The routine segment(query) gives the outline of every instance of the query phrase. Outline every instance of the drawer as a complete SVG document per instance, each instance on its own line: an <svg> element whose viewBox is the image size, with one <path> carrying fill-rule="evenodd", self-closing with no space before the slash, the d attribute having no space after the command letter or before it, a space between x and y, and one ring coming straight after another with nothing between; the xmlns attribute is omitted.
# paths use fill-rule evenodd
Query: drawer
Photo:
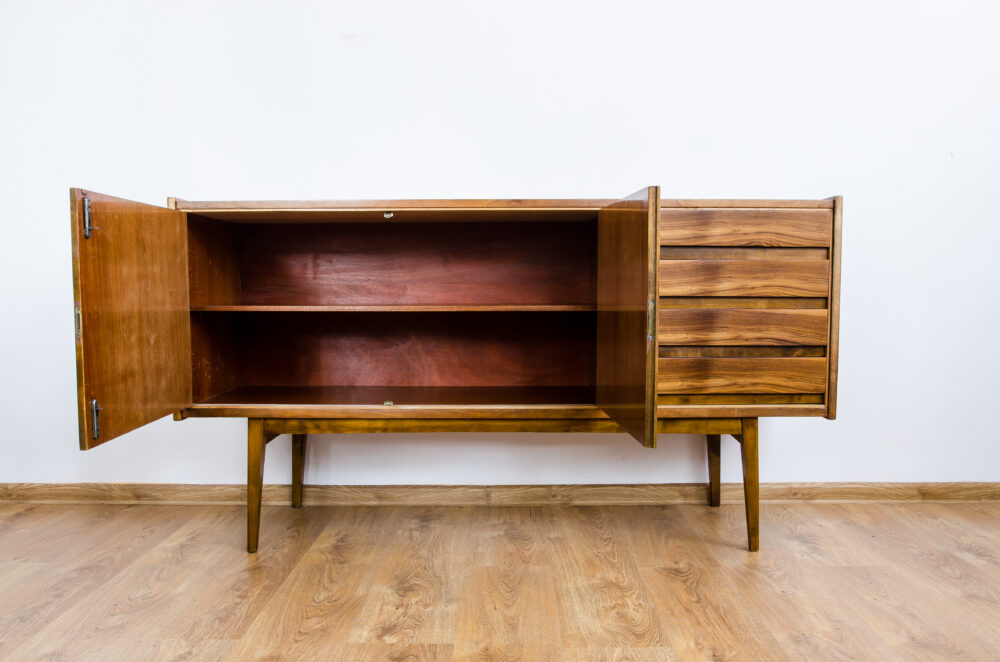
<svg viewBox="0 0 1000 662"><path fill-rule="evenodd" d="M693 308L689 309L667 309L659 311L658 328L658 343L665 345L713 345L758 346L793 345L818 346L827 344L829 333L828 313L826 309L810 310L787 310L719 309Z"/></svg>
<svg viewBox="0 0 1000 662"><path fill-rule="evenodd" d="M755 246L778 247L829 247L832 241L833 215L830 209L669 209L661 209L659 221L659 236L661 245L686 246Z"/></svg>
<svg viewBox="0 0 1000 662"><path fill-rule="evenodd" d="M825 393L827 381L827 359L823 357L769 357L761 358L658 358L657 392L665 394L813 393Z"/></svg>
<svg viewBox="0 0 1000 662"><path fill-rule="evenodd" d="M660 260L658 275L660 296L779 297L825 297L829 296L830 260L770 259L739 259L725 260L703 259Z"/></svg>

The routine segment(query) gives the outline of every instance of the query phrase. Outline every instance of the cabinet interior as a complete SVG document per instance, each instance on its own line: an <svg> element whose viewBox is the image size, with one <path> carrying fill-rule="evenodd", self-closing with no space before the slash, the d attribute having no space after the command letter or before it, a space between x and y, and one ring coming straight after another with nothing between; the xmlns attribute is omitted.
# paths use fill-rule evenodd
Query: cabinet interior
<svg viewBox="0 0 1000 662"><path fill-rule="evenodd" d="M551 210L514 213L446 209L385 219L385 214L338 212L312 213L283 210L230 217L187 214L193 391L194 403L334 405L470 405L595 404L597 217L595 210Z"/></svg>

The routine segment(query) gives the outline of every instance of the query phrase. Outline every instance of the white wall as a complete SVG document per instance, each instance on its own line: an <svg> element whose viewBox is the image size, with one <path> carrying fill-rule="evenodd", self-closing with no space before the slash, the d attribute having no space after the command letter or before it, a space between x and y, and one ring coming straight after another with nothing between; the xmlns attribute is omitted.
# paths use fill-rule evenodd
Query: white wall
<svg viewBox="0 0 1000 662"><path fill-rule="evenodd" d="M160 205L170 195L191 199L460 197L617 197L654 183L669 197L845 197L839 421L772 419L761 422L761 478L766 481L883 481L1000 480L1000 436L992 416L998 407L998 180L1000 176L1000 9L987 2L579 2L218 2L196 1L87 3L1 0L0 5L0 406L0 482L150 481L239 483L245 480L245 422L229 420L161 421L85 454L77 450L68 188L75 186ZM704 445L695 437L665 437L654 452L618 435L352 435L315 439L308 458L307 483L439 483L686 482L705 480ZM270 447L266 481L286 483L290 464L287 438ZM739 480L736 443L724 444L724 480Z"/></svg>

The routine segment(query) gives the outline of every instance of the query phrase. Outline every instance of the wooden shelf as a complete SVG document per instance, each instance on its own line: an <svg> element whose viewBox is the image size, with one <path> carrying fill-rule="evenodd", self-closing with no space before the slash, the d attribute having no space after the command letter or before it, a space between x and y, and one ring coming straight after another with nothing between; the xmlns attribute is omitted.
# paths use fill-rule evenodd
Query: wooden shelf
<svg viewBox="0 0 1000 662"><path fill-rule="evenodd" d="M598 211L615 201L600 199L521 199L499 200L385 200L363 201L191 201L171 199L171 207L205 218L241 223L327 223L331 222L352 223L509 222L596 221Z"/></svg>
<svg viewBox="0 0 1000 662"><path fill-rule="evenodd" d="M384 406L385 401L391 401L397 406L450 405L567 404L586 404L594 402L594 388L587 386L514 386L450 387L376 386L243 386L208 399L206 403L232 403L236 404L269 403L305 405L361 405Z"/></svg>
<svg viewBox="0 0 1000 662"><path fill-rule="evenodd" d="M426 305L320 305L316 306L300 305L212 305L191 307L191 312L506 312L554 312L595 311L597 306L588 304L459 304L451 305L430 304Z"/></svg>
<svg viewBox="0 0 1000 662"><path fill-rule="evenodd" d="M496 386L474 387L322 386L243 386L195 403L185 411L185 416L221 416L331 418L350 417L375 418L606 418L606 414L595 406L595 390L593 386Z"/></svg>

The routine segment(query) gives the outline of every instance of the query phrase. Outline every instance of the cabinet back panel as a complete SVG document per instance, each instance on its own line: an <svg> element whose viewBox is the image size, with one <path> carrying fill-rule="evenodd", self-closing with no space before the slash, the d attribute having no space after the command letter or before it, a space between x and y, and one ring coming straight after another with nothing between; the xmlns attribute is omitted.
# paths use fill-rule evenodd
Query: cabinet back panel
<svg viewBox="0 0 1000 662"><path fill-rule="evenodd" d="M241 287L241 304L252 305L509 304L594 304L596 288L596 223L587 221L522 223L421 223L257 224L237 225Z"/></svg>
<svg viewBox="0 0 1000 662"><path fill-rule="evenodd" d="M239 385L300 386L589 386L594 384L596 316L594 312L350 313L212 313L192 313L193 323L201 329L197 346L205 349L195 358L195 370L211 377L203 381L213 387L200 390L203 399L219 392L216 387L233 387L232 381L218 374L239 372ZM236 336L238 358L211 350L226 342L212 335ZM227 367L215 369L211 363L220 362Z"/></svg>

